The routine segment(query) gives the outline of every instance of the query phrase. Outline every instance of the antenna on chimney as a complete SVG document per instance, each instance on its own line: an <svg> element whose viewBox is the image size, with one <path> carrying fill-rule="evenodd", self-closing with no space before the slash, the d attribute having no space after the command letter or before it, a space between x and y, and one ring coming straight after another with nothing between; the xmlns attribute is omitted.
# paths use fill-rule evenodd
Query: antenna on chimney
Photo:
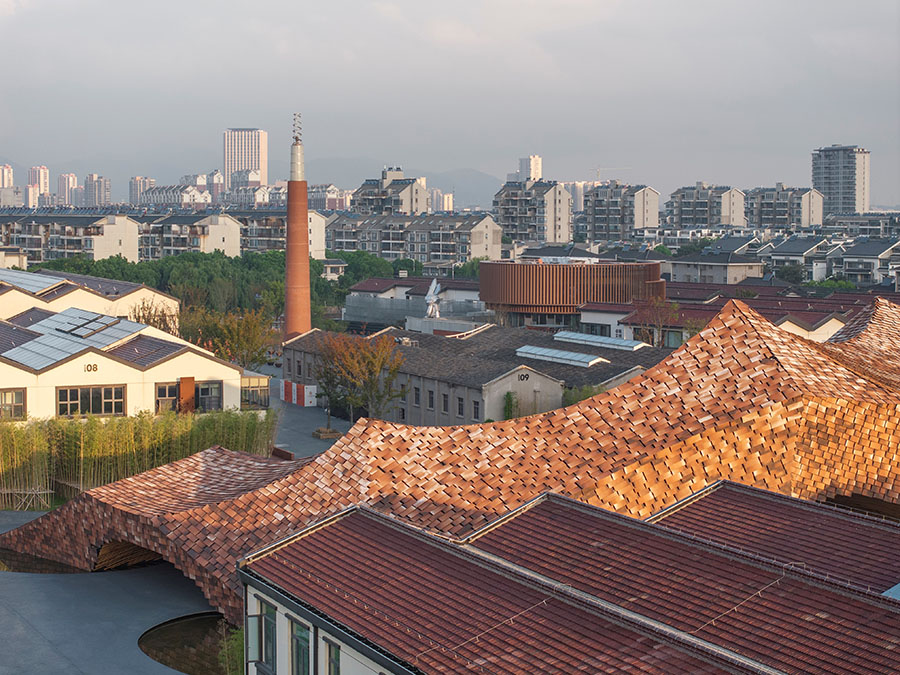
<svg viewBox="0 0 900 675"><path fill-rule="evenodd" d="M301 115L298 111L293 114L293 139L295 144L300 144L302 141L302 130Z"/></svg>

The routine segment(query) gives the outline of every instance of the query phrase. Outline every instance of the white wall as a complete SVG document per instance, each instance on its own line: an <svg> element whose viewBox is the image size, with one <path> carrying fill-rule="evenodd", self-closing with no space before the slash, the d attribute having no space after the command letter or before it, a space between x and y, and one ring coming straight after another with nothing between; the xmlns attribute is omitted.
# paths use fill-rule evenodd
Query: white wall
<svg viewBox="0 0 900 675"><path fill-rule="evenodd" d="M518 402L518 415L522 416L555 409L562 406L563 383L526 366L520 366L486 384L482 387L484 407L484 419L504 420L505 394L513 391Z"/></svg>
<svg viewBox="0 0 900 675"><path fill-rule="evenodd" d="M309 226L309 255L315 259L325 259L325 230L326 218L317 211L313 210L309 210L308 214Z"/></svg>
<svg viewBox="0 0 900 675"><path fill-rule="evenodd" d="M101 219L102 235L92 237L92 253L94 261L120 255L130 262L138 262L139 234L139 223L125 216L111 215Z"/></svg>
<svg viewBox="0 0 900 675"><path fill-rule="evenodd" d="M0 320L6 320L30 308L38 308L59 312L72 307L117 317L128 317L133 309L145 302L164 308L171 313L177 314L179 310L179 301L153 289L144 287L126 295L114 299L80 288L47 302L42 299L13 288L0 296Z"/></svg>
<svg viewBox="0 0 900 675"><path fill-rule="evenodd" d="M310 661L318 653L318 668L310 666L310 673L328 673L327 661L328 647L325 638L341 646L340 671L342 675L375 675L388 671L385 667L379 665L351 647L332 634L320 629L313 630L312 625L269 596L253 588L247 588L247 600L246 615L258 614L261 610L260 597L268 604L275 607L277 611L276 624L276 662L275 673L291 674L291 620L301 623L310 631ZM252 675L256 674L255 666L250 666L248 672ZM313 647L313 634L318 648Z"/></svg>

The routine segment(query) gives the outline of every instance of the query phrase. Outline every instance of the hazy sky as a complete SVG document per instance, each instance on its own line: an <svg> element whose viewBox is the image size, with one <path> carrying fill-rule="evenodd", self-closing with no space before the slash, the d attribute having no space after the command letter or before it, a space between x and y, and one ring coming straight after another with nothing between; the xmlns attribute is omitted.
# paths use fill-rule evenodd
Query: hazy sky
<svg viewBox="0 0 900 675"><path fill-rule="evenodd" d="M129 175L150 175L167 184L182 175L221 167L221 131L228 126L256 126L269 130L271 180L286 176L291 112L302 110L308 158L371 158L373 176L385 163L438 171L468 167L504 177L521 155L542 154L545 176L561 180L592 179L601 166L603 176L647 183L665 193L698 180L737 185L810 184L810 150L833 143L858 144L871 150L872 204L900 204L900 2L896 0L762 0L735 2L728 0L456 0L452 2L332 0L328 2L200 0L0 0L0 43L5 63L0 88L0 158L24 166L48 164L54 188L58 171L99 172L113 179L114 198L124 196Z"/></svg>

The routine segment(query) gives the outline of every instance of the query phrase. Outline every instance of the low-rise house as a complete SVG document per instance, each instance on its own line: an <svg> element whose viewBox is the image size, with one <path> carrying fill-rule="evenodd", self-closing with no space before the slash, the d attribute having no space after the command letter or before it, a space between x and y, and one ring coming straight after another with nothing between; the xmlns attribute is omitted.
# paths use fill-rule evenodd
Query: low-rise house
<svg viewBox="0 0 900 675"><path fill-rule="evenodd" d="M627 380L663 359L668 350L565 332L554 335L529 330L485 325L467 333L450 336L432 335L390 328L376 334L393 338L403 361L395 386L406 393L384 415L384 419L418 425L448 425L473 423L552 410L562 405L564 388L611 387ZM307 386L316 386L315 367L319 354L318 331L314 330L286 343L284 347L285 379Z"/></svg>
<svg viewBox="0 0 900 675"><path fill-rule="evenodd" d="M824 237L817 236L809 237L794 236L775 244L772 248L757 253L758 257L769 265L775 271L782 267L789 266L799 266L803 268L804 274L804 281L820 281L830 276L827 263L828 259L828 253L835 247Z"/></svg>
<svg viewBox="0 0 900 675"><path fill-rule="evenodd" d="M852 282L862 285L878 284L887 279L894 279L897 271L900 267L900 239L888 240L882 239L860 240L852 245L845 246L839 254L834 257L833 262L832 273Z"/></svg>
<svg viewBox="0 0 900 675"><path fill-rule="evenodd" d="M728 252L717 253L713 252L703 252L670 260L668 264L671 281L736 284L747 278L763 276L765 265L755 257Z"/></svg>
<svg viewBox="0 0 900 675"><path fill-rule="evenodd" d="M344 272L347 266L346 262L340 259L324 259L319 261L323 264L323 278L330 281L337 281Z"/></svg>
<svg viewBox="0 0 900 675"><path fill-rule="evenodd" d="M28 265L27 254L21 248L12 246L0 246L0 269L8 269L14 267L25 270Z"/></svg>
<svg viewBox="0 0 900 675"><path fill-rule="evenodd" d="M153 327L108 315L72 308L56 313L34 308L0 322L0 417L11 420L31 418L134 415L142 411L161 412L169 410L206 411L242 407L242 368L217 358L211 353ZM248 379L247 401L268 402L268 381L260 385L259 375Z"/></svg>

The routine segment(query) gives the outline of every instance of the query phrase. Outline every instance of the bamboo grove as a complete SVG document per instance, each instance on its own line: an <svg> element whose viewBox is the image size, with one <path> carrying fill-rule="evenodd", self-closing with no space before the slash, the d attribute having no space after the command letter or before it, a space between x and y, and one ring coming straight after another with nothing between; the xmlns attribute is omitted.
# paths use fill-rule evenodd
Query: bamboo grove
<svg viewBox="0 0 900 675"><path fill-rule="evenodd" d="M268 455L277 425L277 411L268 409L263 417L254 412L219 411L196 415L169 413L156 416L146 413L131 417L34 420L24 424L12 422L0 423L0 509L50 508L55 493L63 498L70 498L83 491L121 479L188 456L216 444L254 454Z"/></svg>

